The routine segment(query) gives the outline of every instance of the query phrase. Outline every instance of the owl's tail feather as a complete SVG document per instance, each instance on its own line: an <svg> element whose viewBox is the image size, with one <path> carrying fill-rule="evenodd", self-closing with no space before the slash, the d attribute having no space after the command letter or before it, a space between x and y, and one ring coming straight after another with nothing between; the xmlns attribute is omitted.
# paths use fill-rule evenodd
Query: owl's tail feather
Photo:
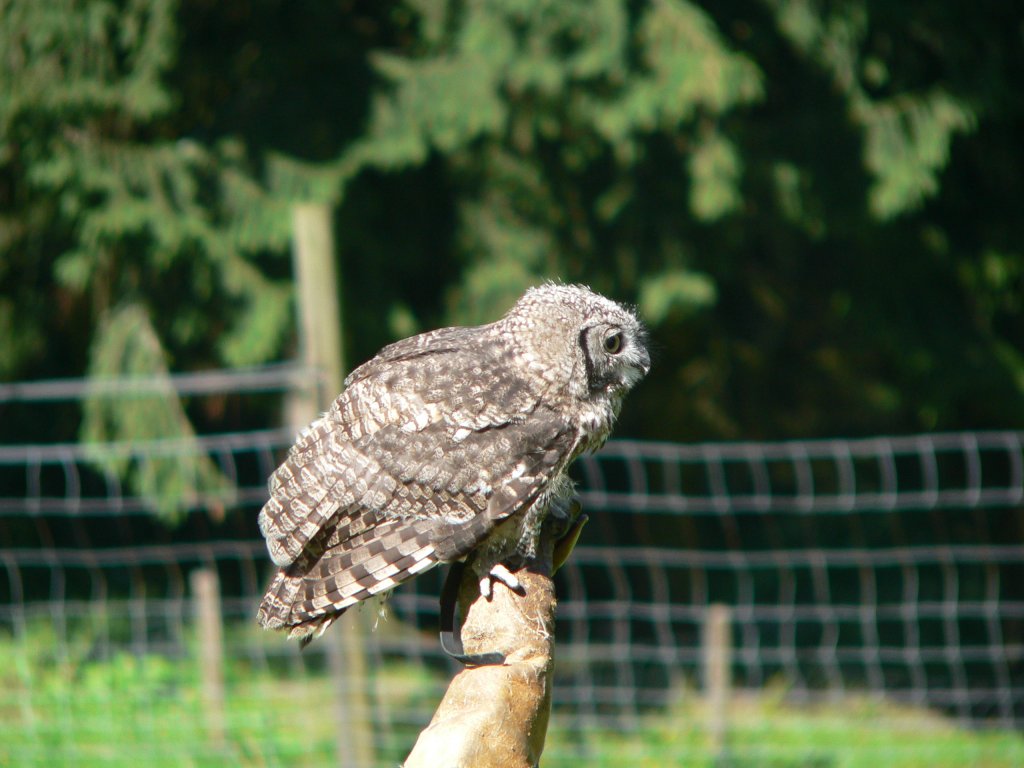
<svg viewBox="0 0 1024 768"><path fill-rule="evenodd" d="M274 576L258 608L257 617L259 624L266 629L287 629L290 637L300 638L313 633L318 627L319 621L315 624L304 622L298 617L293 617L293 606L302 587L303 577L290 575L287 570L280 570ZM306 624L311 624L304 632L303 630ZM340 615L343 609L335 614ZM324 616L316 617L322 620Z"/></svg>
<svg viewBox="0 0 1024 768"><path fill-rule="evenodd" d="M391 590L399 584L437 564L439 560L429 534L435 522L427 520L391 520L355 535L327 549L321 557L310 563L304 558L275 574L260 605L257 616L259 623L267 629L287 629L289 638L298 638L304 645L321 634L349 607L370 597Z"/></svg>
<svg viewBox="0 0 1024 768"><path fill-rule="evenodd" d="M303 649L311 642L322 635L348 608L341 608L333 613L317 616L307 620L302 620L292 616L291 607L284 602L289 594L293 594L299 580L287 577L284 572L277 572L259 607L257 618L261 626L267 629L277 629L286 630L288 639L297 639Z"/></svg>
<svg viewBox="0 0 1024 768"><path fill-rule="evenodd" d="M298 639L300 646L300 650L306 648L315 638L319 638L334 622L339 617L344 613L344 609L338 613L328 616L324 616L302 624L293 627L288 631L288 639Z"/></svg>

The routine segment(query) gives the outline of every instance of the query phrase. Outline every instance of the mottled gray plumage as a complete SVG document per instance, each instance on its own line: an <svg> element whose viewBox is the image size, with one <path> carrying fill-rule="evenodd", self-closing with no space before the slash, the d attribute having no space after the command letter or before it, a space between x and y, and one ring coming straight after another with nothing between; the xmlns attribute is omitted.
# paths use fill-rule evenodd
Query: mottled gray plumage
<svg viewBox="0 0 1024 768"><path fill-rule="evenodd" d="M542 522L553 501L571 492L564 470L574 458L605 443L626 393L650 368L644 328L631 311L581 286L549 285L529 290L501 320L481 327L439 329L391 344L347 377L345 387L329 411L302 432L287 458L270 479L270 498L258 517L273 562L279 567L260 606L258 618L263 627L288 629L289 636L307 639L325 629L349 606L387 590L440 562L451 562L473 554L485 573L492 565L531 555Z"/></svg>

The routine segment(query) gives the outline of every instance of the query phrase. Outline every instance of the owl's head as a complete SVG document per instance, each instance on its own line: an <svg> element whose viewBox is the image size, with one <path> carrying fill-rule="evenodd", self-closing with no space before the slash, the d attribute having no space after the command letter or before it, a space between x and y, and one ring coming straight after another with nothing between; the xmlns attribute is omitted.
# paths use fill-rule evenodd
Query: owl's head
<svg viewBox="0 0 1024 768"><path fill-rule="evenodd" d="M548 284L528 291L505 317L528 334L527 345L549 368L575 396L584 399L606 396L619 400L650 370L650 363L646 329L633 311L594 292L585 286Z"/></svg>

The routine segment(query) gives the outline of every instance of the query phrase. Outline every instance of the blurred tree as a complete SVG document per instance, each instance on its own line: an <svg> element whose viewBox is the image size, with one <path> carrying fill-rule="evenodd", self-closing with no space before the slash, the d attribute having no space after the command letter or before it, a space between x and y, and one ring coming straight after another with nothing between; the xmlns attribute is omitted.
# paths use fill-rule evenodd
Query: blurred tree
<svg viewBox="0 0 1024 768"><path fill-rule="evenodd" d="M129 304L117 308L107 315L94 343L89 374L95 380L102 380L108 371L155 380L156 386L143 391L123 393L116 397L97 395L85 400L81 436L91 447L92 460L106 471L125 479L136 492L152 504L155 512L167 521L178 521L185 511L202 500L209 505L216 518L234 499L233 487L211 458L194 448L195 432L169 379L163 349L142 306ZM157 441L164 441L167 450L158 455L134 455L128 450L134 441ZM133 441L111 448L110 443L129 439Z"/></svg>
<svg viewBox="0 0 1024 768"><path fill-rule="evenodd" d="M62 358L43 359L48 350L24 343L24 335L64 337L74 368L84 369L83 353L103 314L126 297L144 298L159 321L160 336L175 351L187 349L237 365L261 361L276 353L287 327L288 283L271 279L254 263L256 253L286 250L288 233L273 202L252 180L238 143L206 144L168 130L178 97L164 82L177 57L174 2L83 2L68 0L58 3L6 2L0 47L6 64L2 71L4 99L0 108L0 169L4 210L0 225L4 255L3 284L36 291L32 304L8 289L0 320L19 323L17 332L0 332L2 373L52 369Z"/></svg>
<svg viewBox="0 0 1024 768"><path fill-rule="evenodd" d="M337 92L333 80L297 84L291 79L321 73L321 52L335 77L347 66L359 74L367 71L357 32L346 32L346 22L363 19L345 3L329 8L320 4L179 3L172 0L4 0L0 10L0 248L0 374L2 378L89 374L166 376L168 363L178 369L256 364L279 357L291 335L290 202L336 195L338 172L332 164L310 163L339 153L346 131L324 137L329 114L301 123L324 104L311 102L317 92ZM194 431L181 405L165 396L122 404L98 398L87 403L81 438L130 441L161 436L188 439ZM145 466L103 460L171 517L198 491L221 494L225 481L210 463L169 462ZM4 424L5 440L67 439L77 416L54 408L50 425L12 420ZM304 11L301 40L286 38L279 22ZM288 66L300 49L306 56L303 67ZM225 50L222 38L233 37L235 45ZM308 155L284 153L305 146ZM339 41L351 43L335 55Z"/></svg>
<svg viewBox="0 0 1024 768"><path fill-rule="evenodd" d="M175 369L256 363L287 355L291 331L288 207L297 199L336 200L353 362L390 340L436 324L492 319L527 285L546 278L582 281L641 306L661 351L644 392L624 415L623 432L670 439L806 435L1024 424L1021 222L1022 24L1006 4L885 3L880 0L717 0L500 0L460 3L436 0L381 3L214 0L0 0L0 331L0 377L123 373L129 357L102 354L116 307L139 307L138 340L159 339L163 364ZM107 436L147 433L125 421ZM222 416L189 410L199 427ZM4 433L26 439L24 425L8 422Z"/></svg>
<svg viewBox="0 0 1024 768"><path fill-rule="evenodd" d="M709 4L719 25L763 68L768 97L740 126L737 144L746 163L745 208L728 233L710 233L714 251L737 253L739 272L708 268L718 282L721 302L709 316L708 333L719 341L705 360L709 376L729 370L732 381L711 386L707 400L723 406L721 421L731 434L794 435L859 434L924 429L1020 426L1024 417L1024 369L1014 352L1024 341L1021 324L1008 308L1024 286L1009 263L1021 264L1019 219L1008 212L1023 198L1019 177L1011 182L1004 170L1020 164L1021 93L1014 85L1024 73L1020 21L1006 5L985 2L967 7L953 4L766 0L759 8L736 2ZM983 272L993 248L1000 253L995 303L972 281Z"/></svg>
<svg viewBox="0 0 1024 768"><path fill-rule="evenodd" d="M813 0L697 3L673 0L644 3L523 0L466 4L421 0L409 3L416 21L400 49L372 56L380 76L366 132L345 155L360 179L381 175L416 181L417 193L388 206L388 222L402 222L424 200L453 203L452 246L458 266L446 291L449 321L476 322L492 317L528 284L544 277L578 280L639 303L662 350L641 406L628 409L625 429L665 438L813 435L1021 424L1024 413L1021 325L1014 312L1022 289L1020 239L1006 201L1021 201L1020 185L1001 168L1019 167L1020 20L1000 4L956 8L925 3ZM405 236L368 235L353 216L341 236L349 253L390 258L409 246ZM393 317L402 332L437 321L418 318L414 290ZM347 186L344 206L365 209L359 180ZM985 169L997 184L975 178ZM385 222L369 219L375 234Z"/></svg>
<svg viewBox="0 0 1024 768"><path fill-rule="evenodd" d="M741 160L721 120L738 106L756 101L762 93L761 74L750 60L727 49L706 13L683 1L630 4L617 0L456 3L420 0L410 5L418 12L417 38L406 52L377 53L372 60L386 82L374 98L368 130L348 152L353 167L394 171L427 165L437 156L455 206L455 249L463 266L461 278L448 292L449 318L459 322L483 322L542 277L589 281L605 291L641 299L641 308L659 322L678 312L686 314L713 301L715 289L707 277L694 271L686 231L693 223L717 221L740 206Z"/></svg>

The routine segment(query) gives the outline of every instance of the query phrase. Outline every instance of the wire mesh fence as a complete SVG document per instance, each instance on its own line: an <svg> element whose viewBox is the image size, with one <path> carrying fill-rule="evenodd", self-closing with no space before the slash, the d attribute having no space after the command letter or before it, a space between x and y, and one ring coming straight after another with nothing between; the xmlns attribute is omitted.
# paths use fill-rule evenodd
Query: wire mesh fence
<svg viewBox="0 0 1024 768"><path fill-rule="evenodd" d="M853 756L908 765L1024 764L1024 742L1015 733L1024 722L1024 435L1014 431L794 442L684 445L617 441L574 469L590 524L556 584L560 598L554 712L544 764L653 765L848 765ZM0 765L355 764L334 737L337 723L349 718L346 670L325 652L331 632L305 650L255 626L255 608L271 569L255 523L267 478L292 441L291 429L259 429L185 439L102 446L102 451L145 459L206 454L232 482L231 496L195 494L184 517L172 526L155 517L152 500L96 458L97 447L70 443L0 445L0 640L7 663L0 673ZM395 591L384 618L369 610L343 619L376 626L364 636L371 670L367 692L377 765L397 765L428 720L453 670L436 641L440 572L431 572ZM726 606L730 692L724 713L712 714L704 684L706 621L710 605ZM227 390L234 397L287 393L298 372L287 368L174 382L196 398ZM5 410L82 397L85 384L0 387ZM197 573L214 580L218 633L204 632ZM210 642L221 646L215 671L209 671Z"/></svg>

